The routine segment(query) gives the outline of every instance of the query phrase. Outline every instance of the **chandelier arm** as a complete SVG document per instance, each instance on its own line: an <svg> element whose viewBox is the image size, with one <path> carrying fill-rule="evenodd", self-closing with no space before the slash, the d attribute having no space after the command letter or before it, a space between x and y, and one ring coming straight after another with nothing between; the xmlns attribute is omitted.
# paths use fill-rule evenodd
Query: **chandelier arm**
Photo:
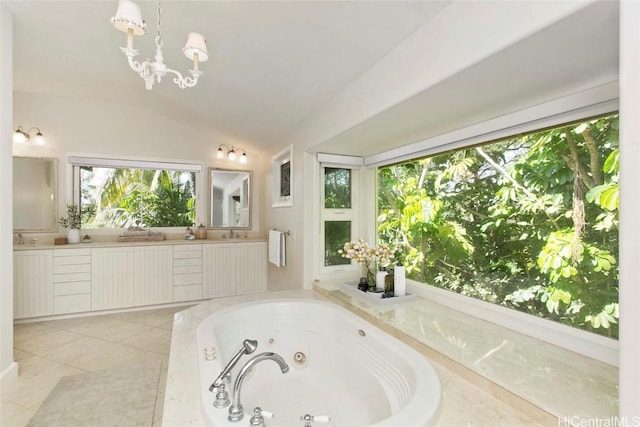
<svg viewBox="0 0 640 427"><path fill-rule="evenodd" d="M191 77L185 77L179 72L175 70L167 68L166 71L172 73L176 75L173 80L175 84L176 84L182 89L193 87L197 84L199 77L204 73L199 71L189 70Z"/></svg>

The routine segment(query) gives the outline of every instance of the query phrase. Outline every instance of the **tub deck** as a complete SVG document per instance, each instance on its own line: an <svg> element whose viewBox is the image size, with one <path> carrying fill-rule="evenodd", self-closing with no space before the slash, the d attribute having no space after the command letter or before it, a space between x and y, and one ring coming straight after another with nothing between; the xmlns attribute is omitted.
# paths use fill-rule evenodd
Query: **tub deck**
<svg viewBox="0 0 640 427"><path fill-rule="evenodd" d="M207 301L176 314L173 329L162 425L167 427L186 426L206 426L199 395L196 338L196 329L201 320L216 311L234 305L257 300L291 298L304 298L328 301L326 297L315 291L309 290L271 292L238 297L225 298ZM458 374L454 373L433 359L429 358L439 377L442 385L443 401L438 426L477 425L543 425L551 419L534 421L527 415L493 396L488 392L470 383Z"/></svg>

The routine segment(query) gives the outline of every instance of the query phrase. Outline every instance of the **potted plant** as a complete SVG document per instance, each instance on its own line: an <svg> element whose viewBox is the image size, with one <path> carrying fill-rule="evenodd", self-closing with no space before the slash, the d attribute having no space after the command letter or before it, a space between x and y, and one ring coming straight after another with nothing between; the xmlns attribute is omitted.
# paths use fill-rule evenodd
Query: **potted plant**
<svg viewBox="0 0 640 427"><path fill-rule="evenodd" d="M58 221L60 225L68 229L67 240L68 238L68 243L80 243L80 231L82 215L82 211L80 207L74 203L75 204L67 204L67 215L60 217Z"/></svg>

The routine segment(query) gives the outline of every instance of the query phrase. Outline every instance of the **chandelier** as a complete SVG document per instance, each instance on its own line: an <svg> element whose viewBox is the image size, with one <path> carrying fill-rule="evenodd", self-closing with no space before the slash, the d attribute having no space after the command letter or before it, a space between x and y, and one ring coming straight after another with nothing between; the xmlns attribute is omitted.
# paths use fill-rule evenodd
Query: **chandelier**
<svg viewBox="0 0 640 427"><path fill-rule="evenodd" d="M112 25L117 29L127 34L127 46L120 48L127 58L130 67L144 79L147 90L151 90L155 82L160 83L163 77L168 73L174 74L173 82L183 89L195 86L203 72L199 71L199 62L207 61L208 57L205 37L201 34L192 32L188 34L187 42L182 51L187 58L193 61L193 69L189 70L191 77L184 77L181 73L166 66L163 59L162 49L163 43L161 31L161 10L160 1L157 2L157 35L155 39L156 49L155 57L153 63L148 60L141 63L133 59L140 53L133 46L133 36L146 34L146 23L142 18L139 5L130 0L120 0L115 16L111 18Z"/></svg>

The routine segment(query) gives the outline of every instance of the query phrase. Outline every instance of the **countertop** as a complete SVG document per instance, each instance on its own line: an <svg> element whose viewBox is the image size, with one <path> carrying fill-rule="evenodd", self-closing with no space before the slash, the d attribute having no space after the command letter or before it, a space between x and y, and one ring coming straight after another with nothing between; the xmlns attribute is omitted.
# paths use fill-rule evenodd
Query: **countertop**
<svg viewBox="0 0 640 427"><path fill-rule="evenodd" d="M259 242L266 242L267 238L257 237L245 237L229 239L215 238L187 240L183 239L169 239L157 241L133 242L120 242L111 240L107 241L97 241L90 243L80 243L74 244L56 245L49 243L41 243L31 244L27 243L22 245L14 244L12 250L17 251L55 249L73 249L94 248L115 247L148 246L171 245L218 244L244 243Z"/></svg>

